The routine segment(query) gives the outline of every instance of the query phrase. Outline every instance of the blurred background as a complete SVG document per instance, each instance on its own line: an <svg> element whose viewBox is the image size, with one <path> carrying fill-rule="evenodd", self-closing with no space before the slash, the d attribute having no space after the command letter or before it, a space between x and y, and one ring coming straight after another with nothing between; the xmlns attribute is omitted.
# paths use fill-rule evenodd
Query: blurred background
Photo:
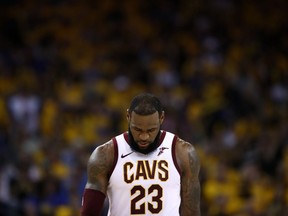
<svg viewBox="0 0 288 216"><path fill-rule="evenodd" d="M287 0L257 0L253 1L235 0L125 0L121 1L73 0L0 0L0 216L79 216L83 189L86 182L86 166L88 158L94 148L127 129L125 115L130 101L135 94L145 91L154 93L160 97L165 107L166 117L163 129L176 133L182 138L194 144L200 155L202 167L201 171L202 197L201 210L203 216L281 216L288 215L288 68L288 33Z"/></svg>

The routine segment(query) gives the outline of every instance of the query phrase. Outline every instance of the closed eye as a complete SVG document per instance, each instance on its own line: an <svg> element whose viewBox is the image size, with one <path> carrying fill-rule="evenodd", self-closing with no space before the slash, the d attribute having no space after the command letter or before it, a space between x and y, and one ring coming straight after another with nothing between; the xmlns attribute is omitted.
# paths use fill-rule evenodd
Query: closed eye
<svg viewBox="0 0 288 216"><path fill-rule="evenodd" d="M147 132L147 133L151 133L156 131L158 129L156 128L150 128L152 129L148 129ZM135 127L133 129L138 132L145 132L145 131L139 128Z"/></svg>

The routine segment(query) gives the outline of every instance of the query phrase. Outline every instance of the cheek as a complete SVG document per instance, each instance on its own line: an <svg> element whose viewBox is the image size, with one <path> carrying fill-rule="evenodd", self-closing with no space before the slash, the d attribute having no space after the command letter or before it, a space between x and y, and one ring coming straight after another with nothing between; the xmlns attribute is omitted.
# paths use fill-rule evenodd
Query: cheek
<svg viewBox="0 0 288 216"><path fill-rule="evenodd" d="M153 142L157 136L159 132L160 131L157 131L150 134L150 138Z"/></svg>
<svg viewBox="0 0 288 216"><path fill-rule="evenodd" d="M139 137L138 132L135 131L131 129L130 130L131 135L134 140L137 140L138 135Z"/></svg>

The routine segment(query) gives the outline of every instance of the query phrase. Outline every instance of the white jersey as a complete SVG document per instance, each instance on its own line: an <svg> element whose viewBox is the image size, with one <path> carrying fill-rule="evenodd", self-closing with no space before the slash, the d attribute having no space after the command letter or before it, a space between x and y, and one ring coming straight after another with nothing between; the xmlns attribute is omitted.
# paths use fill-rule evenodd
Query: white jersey
<svg viewBox="0 0 288 216"><path fill-rule="evenodd" d="M179 216L180 198L180 170L176 162L175 152L176 136L169 132L161 131L160 140L160 144L158 148L152 152L146 155L132 150L128 143L128 136L127 132L117 136L113 140L115 151L115 160L114 165L109 181L107 192L109 203L109 209L108 216Z"/></svg>

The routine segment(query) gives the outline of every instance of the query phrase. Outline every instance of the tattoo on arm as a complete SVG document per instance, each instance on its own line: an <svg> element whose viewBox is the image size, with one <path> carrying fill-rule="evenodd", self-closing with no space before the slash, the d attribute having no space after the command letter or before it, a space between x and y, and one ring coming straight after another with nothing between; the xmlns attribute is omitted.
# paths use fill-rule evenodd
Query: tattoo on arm
<svg viewBox="0 0 288 216"><path fill-rule="evenodd" d="M198 157L197 153L192 145L188 144L191 145L187 148L188 152L187 165L186 163L187 169L183 174L182 181L181 194L182 198L181 209L181 216L200 216L200 183L199 179L200 165L200 161Z"/></svg>
<svg viewBox="0 0 288 216"><path fill-rule="evenodd" d="M88 166L87 170L88 174L88 181L86 187L97 190L99 190L105 193L106 191L107 184L108 178L107 174L109 170L110 160L109 162L109 157L107 157L107 146L103 145L103 146L98 147L92 154L88 162Z"/></svg>

